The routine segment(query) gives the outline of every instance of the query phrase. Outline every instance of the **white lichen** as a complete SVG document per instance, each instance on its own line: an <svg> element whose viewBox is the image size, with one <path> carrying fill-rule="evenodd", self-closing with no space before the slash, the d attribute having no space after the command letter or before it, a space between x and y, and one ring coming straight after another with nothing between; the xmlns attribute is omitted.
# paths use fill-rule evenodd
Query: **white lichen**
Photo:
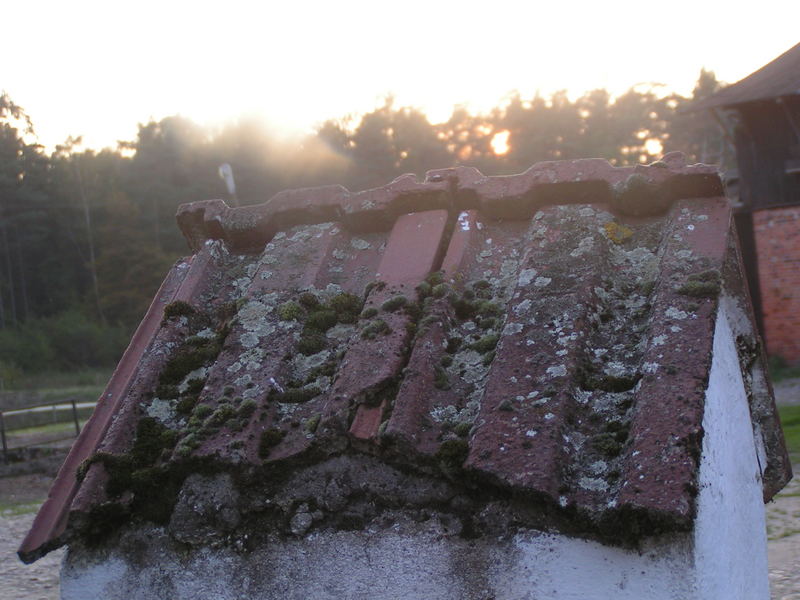
<svg viewBox="0 0 800 600"><path fill-rule="evenodd" d="M669 318L680 320L686 319L688 315L687 313L678 309L674 307L670 307L665 310L665 315Z"/></svg>
<svg viewBox="0 0 800 600"><path fill-rule="evenodd" d="M597 478L583 477L578 480L578 485L584 489L592 491L604 492L608 490L608 484L605 480Z"/></svg>
<svg viewBox="0 0 800 600"><path fill-rule="evenodd" d="M372 246L369 242L360 238L352 238L350 242L351 247L359 251L368 249Z"/></svg>
<svg viewBox="0 0 800 600"><path fill-rule="evenodd" d="M526 287L535 279L537 275L537 271L534 269L523 269L520 273L518 279L518 285L522 287Z"/></svg>

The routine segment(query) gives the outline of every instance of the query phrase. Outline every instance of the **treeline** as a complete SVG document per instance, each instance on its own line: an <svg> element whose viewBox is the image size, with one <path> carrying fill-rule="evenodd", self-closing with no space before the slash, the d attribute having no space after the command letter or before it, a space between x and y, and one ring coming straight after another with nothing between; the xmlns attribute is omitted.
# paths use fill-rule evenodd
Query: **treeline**
<svg viewBox="0 0 800 600"><path fill-rule="evenodd" d="M694 100L719 88L713 73L702 71L692 98L658 94L656 88L637 87L614 99L604 90L594 90L573 101L564 93L526 99L517 95L485 115L456 108L447 122L433 125L419 109L395 106L391 99L365 116L325 122L315 134L299 142L279 141L258 121L244 120L213 131L177 116L140 125L136 139L102 151L81 148L79 140L71 139L48 155L36 142L32 119L6 94L0 95L0 378L11 379L15 373L114 364L171 263L188 251L173 220L177 206L183 202L228 196L217 170L223 162L232 165L240 203L260 203L282 189L339 183L354 191L385 184L398 175L459 164L475 166L486 174L518 173L538 161L600 156L618 165L650 162L666 151L681 150L695 160L718 161L721 143L715 127L705 116L681 112Z"/></svg>

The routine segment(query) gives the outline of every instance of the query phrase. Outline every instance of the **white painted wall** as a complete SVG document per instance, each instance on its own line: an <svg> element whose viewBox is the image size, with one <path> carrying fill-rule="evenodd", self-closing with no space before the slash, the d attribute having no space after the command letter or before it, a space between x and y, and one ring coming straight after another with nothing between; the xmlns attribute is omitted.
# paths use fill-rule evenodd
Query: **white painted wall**
<svg viewBox="0 0 800 600"><path fill-rule="evenodd" d="M230 600L245 598L256 600L588 600L686 600L693 597L691 535L657 541L641 553L605 547L596 543L555 535L532 533L504 541L470 541L442 536L433 530L396 531L390 529L379 532L345 532L313 534L302 540L283 542L243 555L226 549L198 551L183 557L169 549L163 534L154 533L148 554L132 560L119 552L70 554L62 571L62 599L67 600L102 598L110 600L199 599Z"/></svg>
<svg viewBox="0 0 800 600"><path fill-rule="evenodd" d="M712 365L707 392L704 419L703 458L700 471L700 489L697 501L698 510L694 538L699 599L767 600L769 596L765 514L760 471L748 404L743 385L734 338L729 322L725 303L721 301L716 324Z"/></svg>

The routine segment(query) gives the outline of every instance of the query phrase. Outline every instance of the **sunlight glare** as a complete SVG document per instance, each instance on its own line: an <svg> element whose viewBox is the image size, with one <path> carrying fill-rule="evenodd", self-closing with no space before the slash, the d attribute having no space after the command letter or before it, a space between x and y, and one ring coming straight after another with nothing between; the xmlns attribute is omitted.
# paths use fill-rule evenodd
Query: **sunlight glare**
<svg viewBox="0 0 800 600"><path fill-rule="evenodd" d="M493 136L490 145L495 155L500 156L507 154L510 149L509 141L510 131L505 130L497 133Z"/></svg>
<svg viewBox="0 0 800 600"><path fill-rule="evenodd" d="M644 145L646 151L652 156L660 156L663 152L663 145L659 140L651 138L646 141Z"/></svg>

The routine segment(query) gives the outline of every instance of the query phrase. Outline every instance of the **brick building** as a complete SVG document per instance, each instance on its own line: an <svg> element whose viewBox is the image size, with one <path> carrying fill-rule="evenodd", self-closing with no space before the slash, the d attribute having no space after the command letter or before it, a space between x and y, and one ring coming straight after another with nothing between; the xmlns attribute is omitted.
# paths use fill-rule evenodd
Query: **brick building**
<svg viewBox="0 0 800 600"><path fill-rule="evenodd" d="M800 43L770 63L747 77L697 104L693 110L710 110L731 142L735 145L739 175L739 205L736 219L753 300L770 355L780 356L792 363L800 363Z"/></svg>

